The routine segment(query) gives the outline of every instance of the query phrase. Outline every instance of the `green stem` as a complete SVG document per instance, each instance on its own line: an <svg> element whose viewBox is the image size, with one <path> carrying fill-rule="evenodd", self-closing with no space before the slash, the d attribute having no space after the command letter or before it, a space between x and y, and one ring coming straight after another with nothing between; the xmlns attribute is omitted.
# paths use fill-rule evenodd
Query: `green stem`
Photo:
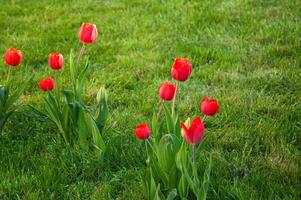
<svg viewBox="0 0 301 200"><path fill-rule="evenodd" d="M176 83L176 88L173 100L172 105L172 117L174 117L175 111L176 96L177 95L178 87L178 80Z"/></svg>
<svg viewBox="0 0 301 200"><path fill-rule="evenodd" d="M159 117L163 108L164 101L162 100L157 114L157 123L159 118Z"/></svg>
<svg viewBox="0 0 301 200"><path fill-rule="evenodd" d="M154 154L154 150L150 142L150 138L149 138L145 140L145 144L147 156L147 160L151 158L152 154L153 152ZM150 149L152 152L149 153L149 148L148 147L149 145Z"/></svg>
<svg viewBox="0 0 301 200"><path fill-rule="evenodd" d="M54 72L55 86L55 90L56 96L58 100L58 104L60 100L59 86L59 83L58 70L55 70Z"/></svg>
<svg viewBox="0 0 301 200"><path fill-rule="evenodd" d="M148 144L153 152L154 152L154 150L152 144L150 142L151 138L150 138L146 139L146 141L147 143L145 144Z"/></svg>
<svg viewBox="0 0 301 200"><path fill-rule="evenodd" d="M197 154L196 149L196 145L193 145L193 163L195 167L196 163L196 155L197 157L196 152Z"/></svg>
<svg viewBox="0 0 301 200"><path fill-rule="evenodd" d="M7 83L8 85L9 81L12 69L11 71L11 67L8 68L7 77Z"/></svg>
<svg viewBox="0 0 301 200"><path fill-rule="evenodd" d="M74 93L76 97L77 95L77 81L79 73L79 69L80 61L84 53L85 46L84 42L81 48L77 59L76 68L74 80Z"/></svg>
<svg viewBox="0 0 301 200"><path fill-rule="evenodd" d="M81 48L77 59L76 68L76 79L79 73L79 67L80 61L84 53L85 46L84 42Z"/></svg>

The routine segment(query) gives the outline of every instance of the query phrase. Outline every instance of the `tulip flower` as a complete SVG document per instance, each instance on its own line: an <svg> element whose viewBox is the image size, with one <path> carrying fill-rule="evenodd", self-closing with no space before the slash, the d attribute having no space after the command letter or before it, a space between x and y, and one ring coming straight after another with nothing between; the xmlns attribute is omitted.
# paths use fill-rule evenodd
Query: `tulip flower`
<svg viewBox="0 0 301 200"><path fill-rule="evenodd" d="M49 66L54 70L58 70L62 68L63 66L63 55L57 52L52 52L54 53L50 53L49 58Z"/></svg>
<svg viewBox="0 0 301 200"><path fill-rule="evenodd" d="M42 89L44 91L49 91L53 90L54 86L54 80L50 77L43 79L39 82L39 86L41 90Z"/></svg>
<svg viewBox="0 0 301 200"><path fill-rule="evenodd" d="M5 60L6 64L13 67L17 66L21 63L22 57L22 52L19 50L14 49L16 48L10 48L6 51L5 56Z"/></svg>
<svg viewBox="0 0 301 200"><path fill-rule="evenodd" d="M171 76L172 76L174 80L183 82L187 80L191 74L192 70L192 66L189 60L184 58L176 58L173 64L171 71Z"/></svg>
<svg viewBox="0 0 301 200"><path fill-rule="evenodd" d="M147 137L148 139L151 133L151 131L149 127L146 123L144 123L142 124L137 125L135 131L135 135L138 139L143 140L147 139Z"/></svg>
<svg viewBox="0 0 301 200"><path fill-rule="evenodd" d="M79 39L84 43L90 44L94 42L97 38L98 34L97 29L95 24L89 23L83 23L80 29L79 34Z"/></svg>
<svg viewBox="0 0 301 200"><path fill-rule="evenodd" d="M196 117L191 123L189 128L187 128L185 124L181 122L180 124L185 134L184 135L185 138L188 143L193 144L197 144L201 142L204 136L205 127L200 117Z"/></svg>
<svg viewBox="0 0 301 200"><path fill-rule="evenodd" d="M167 82L165 82L161 84L159 90L159 96L160 96L162 100L169 101L173 99L175 95L176 87L175 85L174 87L174 85Z"/></svg>
<svg viewBox="0 0 301 200"><path fill-rule="evenodd" d="M216 99L213 99L205 97L204 99L203 97L200 108L203 114L208 116L212 116L215 115L219 108L219 104L218 104Z"/></svg>

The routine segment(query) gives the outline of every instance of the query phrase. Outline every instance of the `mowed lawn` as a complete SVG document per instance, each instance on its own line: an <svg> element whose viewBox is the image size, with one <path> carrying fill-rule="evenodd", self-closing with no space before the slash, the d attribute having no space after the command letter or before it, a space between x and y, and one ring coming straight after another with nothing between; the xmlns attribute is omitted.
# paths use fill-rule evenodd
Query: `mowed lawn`
<svg viewBox="0 0 301 200"><path fill-rule="evenodd" d="M206 119L207 128L206 137L200 149L198 164L206 162L209 152L213 153L212 177L207 199L299 199L301 193L300 146L301 121L301 2L296 0L123 0L84 1L80 0L1 0L0 5L0 52L1 58L8 47L16 47L23 51L23 64L13 71L12 76L16 86L30 81L30 86L19 102L43 109L42 98L45 94L37 86L40 79L54 74L48 65L48 54L53 51L60 51L65 57L65 66L60 75L64 85L68 83L68 60L70 49L78 52L80 45L77 37L77 33L82 22L92 22L97 25L99 33L97 42L88 47L85 55L92 65L88 76L87 101L92 102L98 89L103 85L109 90L110 117L103 135L109 148L104 163L90 156L65 149L56 127L47 119L39 117L29 106L23 106L9 121L0 137L0 199L100 199L139 200L144 198L141 177L144 177L146 159L144 145L134 137L133 130L137 123L150 122L152 114L158 110L159 98L157 94L160 83L171 80L170 70L174 57L189 57L193 66L192 76L188 81L180 85L178 103L181 120L201 114L199 110L200 100L205 96L217 98L221 106L220 112L214 117ZM7 68L1 59L1 78L5 75ZM35 74L33 79L29 80L26 75Z"/></svg>

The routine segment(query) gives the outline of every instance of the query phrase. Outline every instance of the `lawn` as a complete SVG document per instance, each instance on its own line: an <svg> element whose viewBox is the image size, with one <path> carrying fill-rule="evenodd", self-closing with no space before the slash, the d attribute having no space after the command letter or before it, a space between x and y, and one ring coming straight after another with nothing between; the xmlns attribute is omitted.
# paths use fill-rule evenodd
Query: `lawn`
<svg viewBox="0 0 301 200"><path fill-rule="evenodd" d="M299 199L301 194L300 146L301 126L301 2L296 0L113 0L89 0L85 1L77 0L1 0L0 5L0 53L2 57L8 47L16 47L23 51L23 64L14 71L12 76L16 85L29 81L30 87L21 98L20 102L42 109L44 93L37 86L40 79L53 73L48 66L48 54L53 51L60 51L67 59L71 48L78 52L80 45L77 37L77 33L82 22L92 22L97 24L99 35L96 43L88 47L85 55L92 64L88 79L87 100L91 102L100 86L105 86L109 92L110 117L104 132L104 137L109 149L104 162L65 148L55 126L46 118L39 117L30 107L25 105L11 117L0 137L0 199L143 199L141 176L145 174L146 160L144 145L134 137L133 131L137 123L150 122L152 114L158 110L158 86L165 81L170 81L170 69L175 57L186 57L192 62L193 70L190 80L181 85L179 96L179 109L182 121L191 116L200 115L199 102L205 96L217 98L220 104L220 112L213 118L207 118L206 139L202 145L198 163L202 163L210 151L213 156L212 178L207 199ZM1 60L1 77L6 73L7 67ZM68 70L63 68L61 77L66 83ZM30 73L35 75L32 81L26 78Z"/></svg>

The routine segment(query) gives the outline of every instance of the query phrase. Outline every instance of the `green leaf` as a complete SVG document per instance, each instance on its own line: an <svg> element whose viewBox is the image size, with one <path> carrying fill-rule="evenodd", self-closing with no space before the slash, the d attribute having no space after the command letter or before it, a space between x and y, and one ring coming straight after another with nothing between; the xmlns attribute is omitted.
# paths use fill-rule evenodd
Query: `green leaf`
<svg viewBox="0 0 301 200"><path fill-rule="evenodd" d="M75 101L75 97L73 92L69 90L63 90L63 93L65 97L68 104L73 103Z"/></svg>
<svg viewBox="0 0 301 200"><path fill-rule="evenodd" d="M164 198L165 197L162 198L160 197L164 195L160 195L160 185L159 183L156 189L155 196L153 199L156 200L160 200Z"/></svg>
<svg viewBox="0 0 301 200"><path fill-rule="evenodd" d="M96 152L97 150L98 155L100 155L104 153L106 148L105 144L101 135L97 126L95 122L92 118L93 117L89 116L89 122L91 126L91 130L92 138L94 145Z"/></svg>
<svg viewBox="0 0 301 200"><path fill-rule="evenodd" d="M172 200L176 198L177 194L177 190L175 189L174 189L170 191L168 196L166 200Z"/></svg>
<svg viewBox="0 0 301 200"><path fill-rule="evenodd" d="M91 129L88 125L86 120L86 116L83 110L81 108L79 112L78 125L78 141L81 148L87 151L88 151L89 147L88 138L91 131Z"/></svg>
<svg viewBox="0 0 301 200"><path fill-rule="evenodd" d="M76 93L77 97L77 99L81 99L80 98L84 90L85 84L86 74L89 66L88 61L85 66L81 72L80 72L78 77L77 78L77 85L78 85Z"/></svg>
<svg viewBox="0 0 301 200"><path fill-rule="evenodd" d="M188 183L183 173L179 181L178 188L179 194L181 198L182 199L186 199L188 195L189 187L188 188Z"/></svg>
<svg viewBox="0 0 301 200"><path fill-rule="evenodd" d="M73 49L70 50L69 65L70 73L70 77L72 84L73 88L73 92L76 93L76 70L75 66L73 62L74 58Z"/></svg>
<svg viewBox="0 0 301 200"><path fill-rule="evenodd" d="M10 116L15 110L16 109L14 109L10 110L11 111L4 113L6 114L1 114L0 123L0 133L3 129L5 124Z"/></svg>
<svg viewBox="0 0 301 200"><path fill-rule="evenodd" d="M1 110L4 109L7 99L8 99L9 89L8 87L1 85L0 86L0 96Z"/></svg>
<svg viewBox="0 0 301 200"><path fill-rule="evenodd" d="M102 131L105 125L107 119L109 115L108 100L108 96L107 92L103 86L98 92L97 96L98 108L98 113L96 119L96 123L100 133L102 133Z"/></svg>
<svg viewBox="0 0 301 200"><path fill-rule="evenodd" d="M157 193L157 189L155 181L152 174L152 170L150 168L149 177L150 181L149 186L149 193L148 195L149 199L155 199L155 197Z"/></svg>
<svg viewBox="0 0 301 200"><path fill-rule="evenodd" d="M178 152L177 151L176 159L176 163L177 167L181 170L184 168L182 167L186 167L187 159L187 152L188 152L184 141L183 140L180 148Z"/></svg>
<svg viewBox="0 0 301 200"><path fill-rule="evenodd" d="M62 115L58 106L58 104L55 98L52 94L53 93L49 92L47 97L44 97L45 104L46 104L45 108L48 114L48 116L56 125L59 130L60 133L66 144L68 144L67 134L63 127L63 119Z"/></svg>
<svg viewBox="0 0 301 200"><path fill-rule="evenodd" d="M198 192L197 194L198 189L196 189L200 186L195 185L192 178L191 177L188 171L189 167L187 166L182 168L184 169L183 170L185 178L187 181L189 186L193 193L197 196Z"/></svg>
<svg viewBox="0 0 301 200"><path fill-rule="evenodd" d="M71 138L74 136L70 133L72 133L72 126L70 123L70 119L69 106L66 104L63 105L62 114L62 126L64 130L65 136L66 139L70 142L71 142L70 138ZM70 125L71 127L69 127Z"/></svg>
<svg viewBox="0 0 301 200"><path fill-rule="evenodd" d="M175 131L175 121L174 123L173 118L169 110L165 104L163 104L164 111L166 119L167 127L167 129L169 133L173 133L174 135Z"/></svg>
<svg viewBox="0 0 301 200"><path fill-rule="evenodd" d="M206 170L204 174L202 186L200 191L199 192L198 196L198 200L205 200L207 197L207 193L209 188L210 178L211 171L212 167L212 154L211 152L208 163Z"/></svg>
<svg viewBox="0 0 301 200"><path fill-rule="evenodd" d="M152 122L152 133L156 141L159 140L159 136L157 130L157 116L155 112L153 113Z"/></svg>
<svg viewBox="0 0 301 200"><path fill-rule="evenodd" d="M62 121L62 117L60 111L60 109L58 103L56 99L53 95L52 92L48 92L48 97L47 99L45 98L49 105L49 106L51 109L53 113L60 122Z"/></svg>
<svg viewBox="0 0 301 200"><path fill-rule="evenodd" d="M8 96L5 106L5 110L9 110L9 109L18 99L22 94L26 88L27 86L27 84L22 84L22 85L18 87L18 89L13 92L13 94Z"/></svg>

